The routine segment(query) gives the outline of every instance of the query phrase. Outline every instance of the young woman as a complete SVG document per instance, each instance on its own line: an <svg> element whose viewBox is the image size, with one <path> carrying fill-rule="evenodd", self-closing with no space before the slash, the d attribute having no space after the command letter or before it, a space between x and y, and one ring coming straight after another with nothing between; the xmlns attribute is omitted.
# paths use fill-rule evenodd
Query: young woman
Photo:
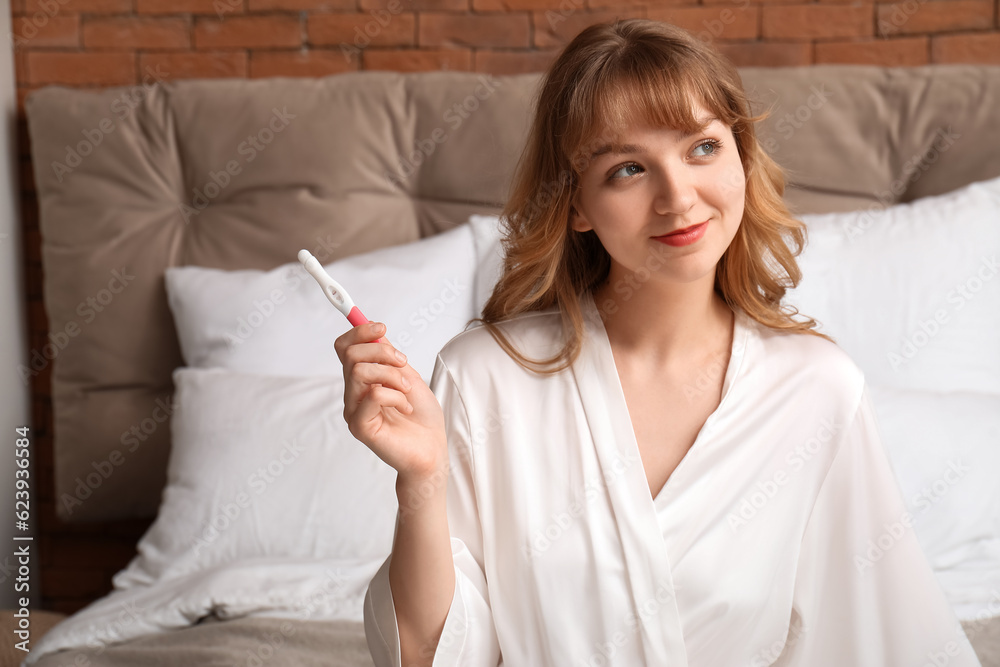
<svg viewBox="0 0 1000 667"><path fill-rule="evenodd" d="M370 584L365 604L366 635L376 667L421 665L483 667L795 665L799 667L980 665L918 544L884 451L862 372L834 342L781 308L781 297L801 277L794 258L803 247L804 229L782 204L783 172L759 147L739 75L728 61L686 32L662 23L633 19L588 27L563 50L542 82L534 124L505 210L505 269L476 327L455 336L439 353L429 388L395 351L379 324L356 327L335 342L347 379L344 413L353 434L396 470L399 514L392 552Z"/></svg>

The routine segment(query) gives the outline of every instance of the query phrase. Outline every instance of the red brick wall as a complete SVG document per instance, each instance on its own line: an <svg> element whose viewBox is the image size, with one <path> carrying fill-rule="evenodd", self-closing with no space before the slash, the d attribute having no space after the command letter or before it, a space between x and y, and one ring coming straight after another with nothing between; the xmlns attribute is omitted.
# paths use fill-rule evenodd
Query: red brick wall
<svg viewBox="0 0 1000 667"><path fill-rule="evenodd" d="M166 78L320 76L361 69L426 70L470 70L503 74L543 70L564 43L588 24L620 16L638 16L675 23L715 42L739 66L780 66L822 63L859 63L898 66L961 62L1000 64L1000 0L910 0L894 3L782 0L723 0L648 2L641 0L14 0L12 4L18 98L23 221L32 348L39 349L46 343L47 324L41 299L40 235L23 105L26 93L47 84L93 87L139 84L151 69ZM148 520L77 526L66 525L56 519L53 505L50 381L50 367L33 380L32 389L39 483L42 607L71 613L110 589L110 577L128 562Z"/></svg>

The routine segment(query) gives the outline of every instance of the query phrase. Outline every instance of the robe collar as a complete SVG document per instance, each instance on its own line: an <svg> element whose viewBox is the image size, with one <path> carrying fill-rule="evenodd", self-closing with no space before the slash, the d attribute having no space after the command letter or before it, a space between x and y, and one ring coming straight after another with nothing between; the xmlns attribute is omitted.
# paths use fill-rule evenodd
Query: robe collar
<svg viewBox="0 0 1000 667"><path fill-rule="evenodd" d="M750 327L749 317L738 306L734 306L733 340L719 407L709 416L691 448L668 479L654 501L650 496L644 469L606 329L590 292L583 292L580 305L584 316L585 334L580 354L573 366L573 372L592 434L601 468L608 482L606 487L619 531L638 632L641 638L646 664L670 665L674 667L687 667L688 663L669 558L657 514L657 505L665 506L692 467L689 459L700 456L700 449L718 414L723 411L744 359Z"/></svg>

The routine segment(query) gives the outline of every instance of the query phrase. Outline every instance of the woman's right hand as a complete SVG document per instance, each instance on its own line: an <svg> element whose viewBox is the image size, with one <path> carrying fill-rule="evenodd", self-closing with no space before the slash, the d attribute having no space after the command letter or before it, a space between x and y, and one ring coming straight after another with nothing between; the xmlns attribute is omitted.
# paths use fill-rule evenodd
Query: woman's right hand
<svg viewBox="0 0 1000 667"><path fill-rule="evenodd" d="M418 373L405 360L396 358L396 350L384 335L384 325L373 321L352 328L335 340L335 350L343 365L345 385L344 416L352 435L367 446L381 459L397 471L399 480L419 482L433 477L446 469L448 461L447 442L442 408L436 397ZM381 337L382 342L372 342Z"/></svg>

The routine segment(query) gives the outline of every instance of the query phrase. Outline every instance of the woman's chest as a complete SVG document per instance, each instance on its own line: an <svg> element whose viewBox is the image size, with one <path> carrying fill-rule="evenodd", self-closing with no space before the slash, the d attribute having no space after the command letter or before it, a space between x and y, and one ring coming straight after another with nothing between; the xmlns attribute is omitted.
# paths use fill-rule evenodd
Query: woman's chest
<svg viewBox="0 0 1000 667"><path fill-rule="evenodd" d="M492 604L498 620L512 638L533 634L562 638L556 648L568 655L579 648L594 651L593 642L636 631L635 619L650 604L649 622L660 623L664 607L657 605L655 581L672 580L689 656L718 656L718 628L742 627L739 645L745 649L770 641L788 617L787 602L797 534L808 508L807 474L792 476L745 525L734 527L728 515L739 512L746 498L755 503L759 481L786 467L780 443L797 443L804 434L790 427L795 422L773 410L765 397L753 409L767 416L754 420L742 414L720 414L696 444L699 454L684 462L683 474L673 479L670 498L659 508L650 501L643 465L653 474L662 474L645 443L668 443L682 431L692 444L718 402L711 403L711 389L681 383L674 388L626 387L637 399L628 408L641 417L631 422L620 400L585 401L572 392L551 391L534 397L534 406L549 418L533 422L509 417L498 430L491 431L478 451L477 475L488 581L503 583ZM715 664L747 664L748 654L722 656ZM633 426L639 448L630 443Z"/></svg>
<svg viewBox="0 0 1000 667"><path fill-rule="evenodd" d="M721 398L722 378L710 378L699 382L697 374L690 372L681 374L669 375L643 381L624 373L621 382L639 454L645 474L650 496L655 499L668 480L695 443L699 433L709 417L718 408Z"/></svg>

